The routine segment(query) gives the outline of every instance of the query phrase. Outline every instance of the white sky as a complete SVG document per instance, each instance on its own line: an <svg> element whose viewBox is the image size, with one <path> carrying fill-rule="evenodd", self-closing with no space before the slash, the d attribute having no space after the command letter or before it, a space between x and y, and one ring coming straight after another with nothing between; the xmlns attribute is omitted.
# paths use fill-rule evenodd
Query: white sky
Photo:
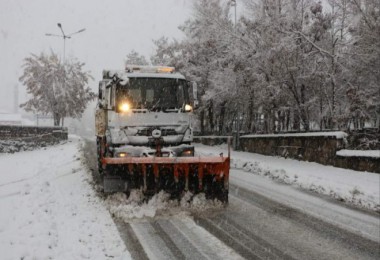
<svg viewBox="0 0 380 260"><path fill-rule="evenodd" d="M19 101L23 102L26 98L25 89L18 80L22 73L22 67L23 59L31 53L38 54L52 50L60 55L63 53L63 38L45 36L45 33L61 34L56 23L61 23L66 35L86 27L85 32L76 35L66 41L66 57L73 56L86 63L86 70L90 70L95 80L89 85L95 90L100 79L102 70L106 68L115 69L121 69L124 65L124 60L127 54L133 49L149 58L155 48L151 40L165 36L170 39L174 38L179 39L183 37L182 32L177 28L191 15L191 1L187 0L115 0L111 1L93 0L82 1L78 0L0 0L0 111L7 111L12 112L13 106L14 85L19 84Z"/></svg>

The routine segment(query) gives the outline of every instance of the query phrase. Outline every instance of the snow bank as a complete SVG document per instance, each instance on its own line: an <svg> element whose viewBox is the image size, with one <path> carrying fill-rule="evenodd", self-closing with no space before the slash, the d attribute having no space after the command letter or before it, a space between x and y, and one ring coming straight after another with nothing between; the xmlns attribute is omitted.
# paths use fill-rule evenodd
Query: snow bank
<svg viewBox="0 0 380 260"><path fill-rule="evenodd" d="M231 168L242 169L253 174L267 177L279 182L287 184L310 191L330 196L338 200L346 202L361 207L376 211L380 211L380 175L375 173L362 172L321 165L316 163L300 161L279 157L267 156L253 153L232 151L231 156ZM195 148L196 152L205 155L216 155L222 153L227 154L227 149L225 145L213 147L197 144ZM234 183L233 174L230 177L230 183Z"/></svg>
<svg viewBox="0 0 380 260"><path fill-rule="evenodd" d="M113 259L117 258L130 259L130 255L121 239L109 213L102 202L96 195L89 183L90 174L84 170L81 160L79 149L81 144L80 140L71 138L69 142L51 147L29 152L22 152L15 154L4 154L0 156L0 206L1 210L0 219L0 245L1 259Z"/></svg>

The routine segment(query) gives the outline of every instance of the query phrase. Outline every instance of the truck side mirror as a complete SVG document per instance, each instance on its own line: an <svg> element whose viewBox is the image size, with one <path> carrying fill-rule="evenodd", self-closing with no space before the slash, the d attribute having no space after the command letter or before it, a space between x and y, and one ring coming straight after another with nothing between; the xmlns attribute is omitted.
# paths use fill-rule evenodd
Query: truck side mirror
<svg viewBox="0 0 380 260"><path fill-rule="evenodd" d="M99 82L98 95L98 104L99 108L103 108L103 94L102 85L102 81Z"/></svg>
<svg viewBox="0 0 380 260"><path fill-rule="evenodd" d="M108 89L110 90L109 94L109 98L108 105L109 109L112 110L116 111L116 86L115 84L111 84L113 85Z"/></svg>
<svg viewBox="0 0 380 260"><path fill-rule="evenodd" d="M199 104L198 97L197 84L196 82L192 82L192 88L193 94L192 92L193 96L194 108L198 108Z"/></svg>
<svg viewBox="0 0 380 260"><path fill-rule="evenodd" d="M110 91L111 86L109 83L112 81L108 80L101 80L99 83L98 100L98 104L99 108L105 109L109 109L110 99Z"/></svg>
<svg viewBox="0 0 380 260"><path fill-rule="evenodd" d="M103 94L102 87L102 82L99 82L98 95L98 99L101 100L103 99L103 95L101 94Z"/></svg>

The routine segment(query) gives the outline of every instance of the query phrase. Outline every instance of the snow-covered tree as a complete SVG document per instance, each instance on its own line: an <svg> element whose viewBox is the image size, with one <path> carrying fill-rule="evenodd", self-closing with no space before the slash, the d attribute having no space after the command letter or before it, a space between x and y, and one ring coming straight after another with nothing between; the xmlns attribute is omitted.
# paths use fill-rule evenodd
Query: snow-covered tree
<svg viewBox="0 0 380 260"><path fill-rule="evenodd" d="M359 107L356 104L356 113L349 115L349 119L357 122L354 124L358 125L357 121L364 120L372 122L380 130L380 40L380 1L376 0L348 0L352 11L352 23L349 25L348 30L352 39L352 44L348 50L349 54L349 59L350 89L355 89L356 95L361 95ZM354 111L354 108L349 106L348 111Z"/></svg>
<svg viewBox="0 0 380 260"><path fill-rule="evenodd" d="M150 58L152 65L159 66L175 66L177 69L179 64L175 64L176 62L176 57L181 54L177 51L179 51L179 47L178 42L174 39L171 43L167 37L162 37L156 40L152 40L155 46L156 47L155 52Z"/></svg>
<svg viewBox="0 0 380 260"><path fill-rule="evenodd" d="M185 22L180 28L185 34L186 38L181 44L182 49L183 65L181 69L187 76L193 80L197 81L201 98L201 106L198 112L201 125L201 132L220 130L224 125L226 109L226 101L231 99L231 95L236 96L237 91L233 89L235 85L233 80L226 79L224 71L232 72L235 66L230 58L233 50L231 45L233 41L234 33L232 22L230 21L229 12L230 7L219 0L198 0L194 2L193 17ZM233 73L232 77L237 77Z"/></svg>
<svg viewBox="0 0 380 260"><path fill-rule="evenodd" d="M149 64L146 59L145 56L141 55L134 50L132 50L128 55L127 53L126 60L126 64L139 65L149 65Z"/></svg>
<svg viewBox="0 0 380 260"><path fill-rule="evenodd" d="M68 117L79 118L84 111L88 103L95 98L95 95L88 86L88 82L91 77L88 72L83 71L84 63L74 60L67 60L63 65L55 53L47 54L42 53L39 55L31 54L31 56L24 59L23 69L23 73L19 80L26 88L27 92L31 97L28 101L20 105L27 111L32 111L38 113L53 115L55 127L63 123L64 117Z"/></svg>
<svg viewBox="0 0 380 260"><path fill-rule="evenodd" d="M192 80L198 82L201 98L201 106L197 113L201 123L202 132L231 133L236 127L237 118L241 119L240 129L251 132L267 132L299 130L362 128L368 122L379 127L380 115L380 62L380 2L376 0L240 0L239 4L245 4L245 13L238 18L237 25L233 23L231 1L223 0L194 0L193 16L179 28L186 34L184 40L170 42L164 37L156 41L157 52L151 59L153 63L166 63L174 66Z"/></svg>

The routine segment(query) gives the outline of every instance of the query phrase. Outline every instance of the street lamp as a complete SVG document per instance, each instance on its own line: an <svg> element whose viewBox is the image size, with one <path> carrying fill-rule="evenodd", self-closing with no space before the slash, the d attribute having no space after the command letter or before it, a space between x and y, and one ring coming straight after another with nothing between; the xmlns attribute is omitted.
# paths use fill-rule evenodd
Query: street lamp
<svg viewBox="0 0 380 260"><path fill-rule="evenodd" d="M62 25L61 23L57 23L57 25L60 29L62 33L62 35L60 35L48 33L44 34L47 36L59 37L63 38L64 43L63 56L63 63L65 63L65 45L66 39L71 39L71 36L82 32L85 31L85 28L82 29L76 32L66 35L63 30Z"/></svg>
<svg viewBox="0 0 380 260"><path fill-rule="evenodd" d="M234 8L234 15L235 13L234 17L235 19L234 20L235 30L236 28L236 10L237 4L236 0L230 0L231 6L235 7Z"/></svg>
<svg viewBox="0 0 380 260"><path fill-rule="evenodd" d="M60 28L62 35L60 35L48 33L44 34L47 36L59 37L63 38L64 45L63 48L63 57L62 61L63 67L65 64L65 51L66 39L72 39L70 38L74 35L82 32L85 31L85 28L84 28L80 30L67 35L65 34L61 23L57 23L57 26ZM65 86L65 73L62 78L62 84L64 88ZM62 120L62 127L63 125L65 115L63 115Z"/></svg>

